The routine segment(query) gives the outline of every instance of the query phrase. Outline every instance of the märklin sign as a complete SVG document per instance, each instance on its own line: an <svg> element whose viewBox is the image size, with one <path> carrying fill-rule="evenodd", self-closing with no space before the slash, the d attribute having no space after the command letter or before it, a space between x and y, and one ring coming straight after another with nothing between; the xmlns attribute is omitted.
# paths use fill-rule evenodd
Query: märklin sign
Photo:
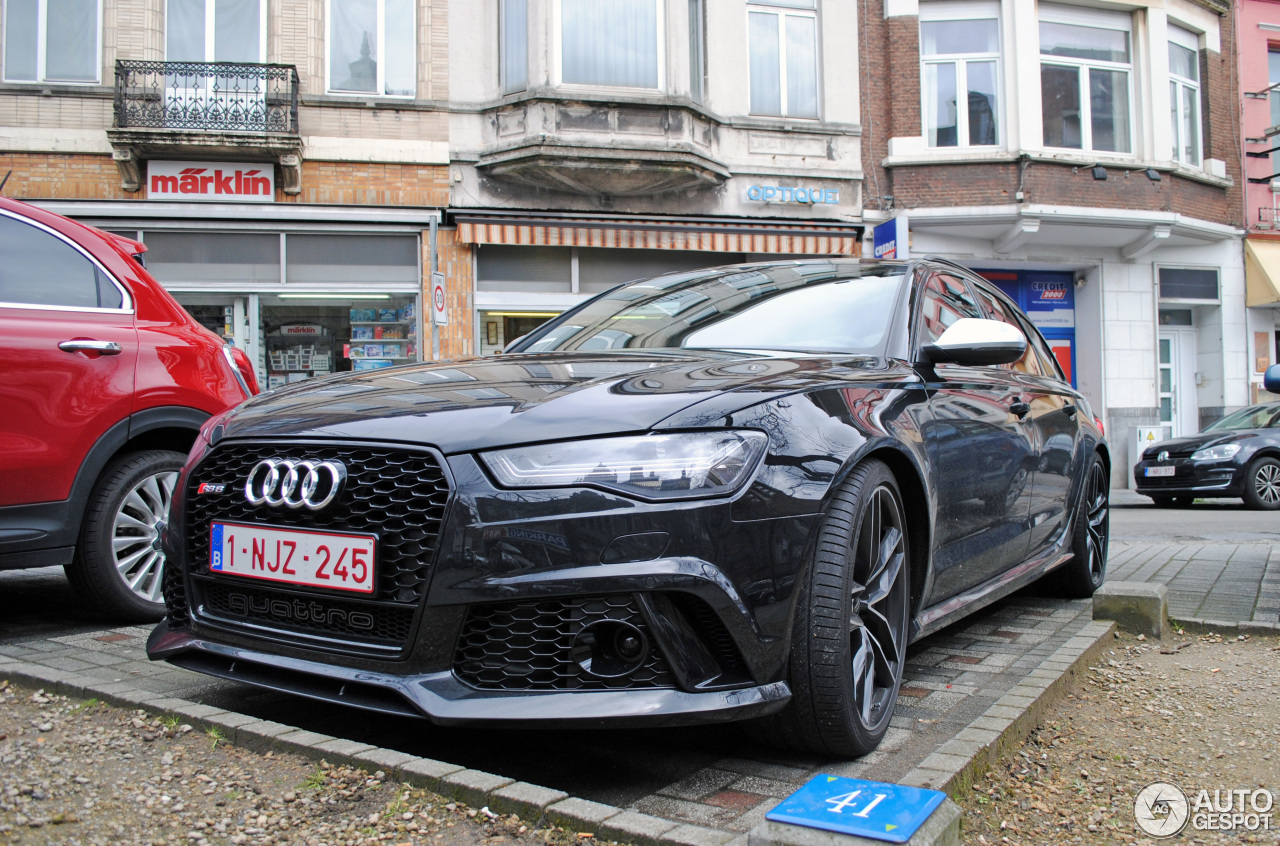
<svg viewBox="0 0 1280 846"><path fill-rule="evenodd" d="M270 163L200 162L161 161L148 161L147 195L149 199L238 203L259 202L275 202L274 166Z"/></svg>

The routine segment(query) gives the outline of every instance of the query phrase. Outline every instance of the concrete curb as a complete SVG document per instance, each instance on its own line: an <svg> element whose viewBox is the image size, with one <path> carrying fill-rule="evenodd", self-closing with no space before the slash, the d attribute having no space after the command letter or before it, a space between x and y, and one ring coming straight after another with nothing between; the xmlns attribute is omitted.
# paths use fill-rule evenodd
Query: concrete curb
<svg viewBox="0 0 1280 846"><path fill-rule="evenodd" d="M1253 632L1264 634L1280 634L1280 622L1276 623L1260 621L1242 621L1236 622L1194 618L1181 618L1171 615L1171 622L1188 633L1202 634L1226 629L1235 630L1242 634Z"/></svg>
<svg viewBox="0 0 1280 846"><path fill-rule="evenodd" d="M313 759L384 771L390 779L425 788L475 807L487 806L502 813L514 813L527 820L551 823L576 831L647 846L749 846L790 841L772 836L764 825L742 835L674 821L568 796L563 792L480 771L305 730L135 688L126 682L111 682L0 656L0 676L68 696L96 699L120 707L176 716L202 730L216 730L230 743L258 751L285 750ZM986 713L906 775L903 784L940 789L956 797L1006 753L1021 744L1037 724L1045 709L1084 673L1114 629L1114 623L1094 621L1060 647L1019 685L991 706ZM935 846L954 842L951 821L937 835L919 842Z"/></svg>

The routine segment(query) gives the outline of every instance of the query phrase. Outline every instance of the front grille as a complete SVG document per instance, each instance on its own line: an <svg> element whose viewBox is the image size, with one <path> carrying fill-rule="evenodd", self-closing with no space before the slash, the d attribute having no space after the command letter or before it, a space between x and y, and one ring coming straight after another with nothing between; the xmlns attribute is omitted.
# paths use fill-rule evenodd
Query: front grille
<svg viewBox="0 0 1280 846"><path fill-rule="evenodd" d="M407 645L414 614L424 597L451 489L439 461L431 451L364 445L270 443L266 444L230 444L215 448L187 477L186 504L187 570L194 575L192 603L198 608L203 604L222 621L232 620L257 625L269 624L280 630L380 645ZM376 535L376 592L358 602L331 590L301 586L267 590L232 576L209 575L210 525L214 520L330 532ZM243 485L254 465L263 458L342 460L349 474L339 499L319 512L251 504L244 498ZM230 607L227 592L233 588L246 596L297 596L321 604L326 613L296 614L286 623L282 614L271 615L244 609L244 603ZM346 612L359 605L375 616L377 636L368 629L352 631ZM225 484L226 491L215 494L196 494L200 483Z"/></svg>
<svg viewBox="0 0 1280 846"><path fill-rule="evenodd" d="M414 607L386 607L372 602L339 600L326 597L310 596L302 597L292 591L260 588L248 585L233 584L211 580L201 582L205 611L221 618L230 618L300 633L313 634L320 628L329 635L348 638L354 637L369 643L398 646L407 641L411 630L415 611Z"/></svg>
<svg viewBox="0 0 1280 846"><path fill-rule="evenodd" d="M163 571L162 582L162 591L167 611L167 623L171 629L178 629L184 627L189 620L188 607L185 585L180 569L176 566L166 566Z"/></svg>
<svg viewBox="0 0 1280 846"><path fill-rule="evenodd" d="M675 687L675 682L665 659L660 655L632 595L619 595L554 599L474 606L470 609L454 654L453 668L456 676L473 687L490 690L597 690ZM591 625L604 621L627 622L642 631L652 647L647 657L635 671L618 678L602 678L588 674L571 655L578 634Z"/></svg>

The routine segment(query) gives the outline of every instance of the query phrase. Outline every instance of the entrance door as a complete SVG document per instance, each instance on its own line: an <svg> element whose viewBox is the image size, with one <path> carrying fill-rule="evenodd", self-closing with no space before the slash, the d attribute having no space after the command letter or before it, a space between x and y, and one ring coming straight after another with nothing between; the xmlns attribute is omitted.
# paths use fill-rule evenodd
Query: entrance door
<svg viewBox="0 0 1280 846"><path fill-rule="evenodd" d="M1160 330L1158 341L1158 399L1160 411L1160 423L1166 438L1190 435L1199 431L1198 412L1194 379L1196 356L1196 338L1194 329L1173 329L1165 327Z"/></svg>

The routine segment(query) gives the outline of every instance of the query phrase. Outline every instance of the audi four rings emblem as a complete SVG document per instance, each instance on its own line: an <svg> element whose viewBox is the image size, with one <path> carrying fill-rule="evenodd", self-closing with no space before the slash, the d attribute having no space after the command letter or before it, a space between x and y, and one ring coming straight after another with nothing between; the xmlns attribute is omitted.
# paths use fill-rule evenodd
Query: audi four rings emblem
<svg viewBox="0 0 1280 846"><path fill-rule="evenodd" d="M305 508L318 512L334 501L339 494L347 475L345 464L336 460L318 461L271 458L260 461L252 469L245 483L244 491L246 500L253 505L285 506L294 509Z"/></svg>

